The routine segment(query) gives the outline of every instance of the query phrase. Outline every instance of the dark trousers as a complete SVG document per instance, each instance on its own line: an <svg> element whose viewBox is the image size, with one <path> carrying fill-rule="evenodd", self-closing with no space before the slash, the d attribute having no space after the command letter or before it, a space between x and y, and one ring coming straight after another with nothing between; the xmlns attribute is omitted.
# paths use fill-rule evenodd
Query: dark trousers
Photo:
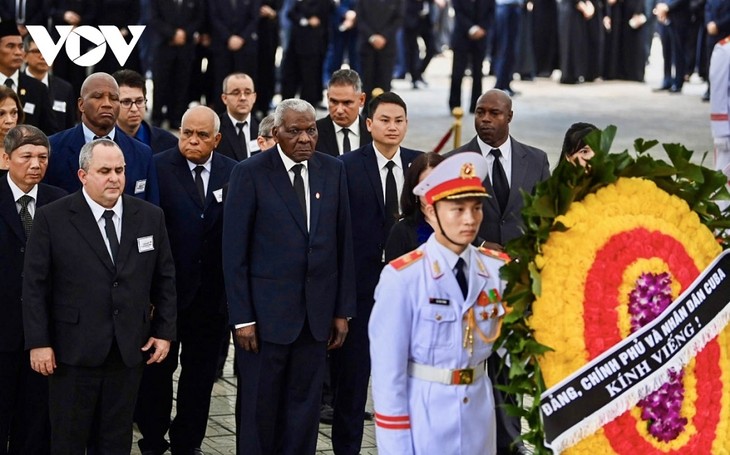
<svg viewBox="0 0 730 455"><path fill-rule="evenodd" d="M90 454L117 455L127 455L131 452L132 438L132 424L135 400L142 374L142 364L129 368L123 363L119 349L115 341L105 363L98 367L82 367L67 365L59 362L55 374L48 376L52 455L74 455L83 454L88 447Z"/></svg>
<svg viewBox="0 0 730 455"><path fill-rule="evenodd" d="M684 49L684 41L686 38L686 31L687 21L679 20L674 20L668 25L664 25L660 24L658 28L662 46L662 53L664 61L664 73L663 86L668 87L672 86L679 90L683 87L684 77L686 70L686 59Z"/></svg>
<svg viewBox="0 0 730 455"><path fill-rule="evenodd" d="M347 58L350 68L360 73L360 67L359 56L357 50L357 29L352 29L342 32L337 29L337 24L331 24L331 38L328 43L327 53L326 53L323 72L323 86L327 86L332 73L340 69L345 59L345 53L347 53Z"/></svg>
<svg viewBox="0 0 730 455"><path fill-rule="evenodd" d="M213 385L215 381L218 364L218 355L223 337L227 335L227 316L200 309L205 307L202 302L197 301L189 308L179 311L177 320L179 341L172 341L170 353L162 363L145 366L138 397L135 418L143 438L139 442L140 451L151 450L162 454L168 446L165 436L169 429L170 446L173 453L189 453L196 448L200 448L206 431ZM173 375L178 365L178 353L181 367L177 390L176 413L174 420L170 421L173 399Z"/></svg>
<svg viewBox="0 0 730 455"><path fill-rule="evenodd" d="M471 65L472 87L469 107L469 111L473 112L476 106L477 101L482 92L482 83L483 75L482 66L486 53L486 39L469 40L465 48L455 48L453 54L451 83L449 105L451 109L461 106L461 91L462 81L467 67Z"/></svg>
<svg viewBox="0 0 730 455"><path fill-rule="evenodd" d="M293 343L286 345L273 344L259 339L259 353L251 353L236 346L237 355L241 422L238 430L239 440L238 445L239 453L249 455L289 454L294 455L315 454L316 448L320 401L325 368L326 342L315 341L306 322L301 333Z"/></svg>
<svg viewBox="0 0 730 455"><path fill-rule="evenodd" d="M230 74L236 72L243 72L250 76L253 81L258 81L258 47L256 42L246 43L242 48L234 52L224 48L215 49L212 61L215 79L213 96L211 101L214 106L216 111L221 112L225 111L225 106L221 100L222 88L222 81Z"/></svg>
<svg viewBox="0 0 730 455"><path fill-rule="evenodd" d="M507 5L496 5L496 14L494 40L494 59L496 80L495 87L502 90L509 89L514 73L521 15L521 6L517 4L509 4Z"/></svg>
<svg viewBox="0 0 730 455"><path fill-rule="evenodd" d="M379 88L385 91L389 91L391 86L391 81L395 64L396 50L395 42L389 42L382 50L376 50L370 44L361 42L360 55L360 62L362 74L363 87L368 100L372 97L372 89Z"/></svg>
<svg viewBox="0 0 730 455"><path fill-rule="evenodd" d="M0 455L15 454L19 455L30 454L46 454L50 452L50 425L48 415L48 383L45 377L30 369L29 351L16 351L12 352L0 352Z"/></svg>
<svg viewBox="0 0 730 455"><path fill-rule="evenodd" d="M416 28L404 28L404 35L408 67L408 72L410 73L412 81L417 81L422 79L422 75L436 52L434 41L432 25L430 16L426 15L419 18ZM418 41L418 37L421 37L425 46L425 57L421 59Z"/></svg>
<svg viewBox="0 0 730 455"><path fill-rule="evenodd" d="M345 343L340 349L332 351L332 359L333 379L335 386L334 415L332 429L332 441L334 452L338 455L359 454L362 442L364 417L371 366L369 351L368 324L369 314L356 317L350 321L349 330Z"/></svg>
<svg viewBox="0 0 730 455"><path fill-rule="evenodd" d="M290 44L282 63L282 87L281 94L283 99L294 98L298 92L301 98L314 106L318 105L322 99L322 77L323 57L322 53L316 52L308 54L301 54L297 52L294 45Z"/></svg>
<svg viewBox="0 0 730 455"><path fill-rule="evenodd" d="M171 127L175 128L179 126L183 114L187 108L188 104L190 78L195 52L193 43L182 46L170 46L166 44L159 45L156 49L153 67L153 74L154 86L152 120L155 126L159 126L165 118L170 121ZM167 107L166 115L162 113L163 105Z"/></svg>

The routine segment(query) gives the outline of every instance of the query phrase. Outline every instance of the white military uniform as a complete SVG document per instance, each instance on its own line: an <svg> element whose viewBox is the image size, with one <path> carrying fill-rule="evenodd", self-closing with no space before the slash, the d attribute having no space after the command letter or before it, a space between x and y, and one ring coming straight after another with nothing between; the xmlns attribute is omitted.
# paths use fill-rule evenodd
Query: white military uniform
<svg viewBox="0 0 730 455"><path fill-rule="evenodd" d="M499 279L498 271L504 261L489 256L471 245L459 256L439 243L434 234L418 250L391 262L383 271L375 293L375 303L369 324L369 332L372 367L372 390L374 401L377 443L379 455L409 455L492 455L496 453L495 407L491 381L483 374L485 361L492 351L492 344L483 341L498 334L504 309L499 299L485 300L496 289L501 296L504 283ZM437 382L437 376L447 378L454 376L451 370L475 367L477 372L472 384L450 384ZM452 270L459 257L465 258L467 266L468 293L465 300ZM470 314L482 335L472 328L473 341L470 348L468 338Z"/></svg>
<svg viewBox="0 0 730 455"><path fill-rule="evenodd" d="M711 56L710 67L710 85L711 127L715 148L715 169L724 172L726 176L730 177L730 121L729 117L730 107L730 36L716 43Z"/></svg>

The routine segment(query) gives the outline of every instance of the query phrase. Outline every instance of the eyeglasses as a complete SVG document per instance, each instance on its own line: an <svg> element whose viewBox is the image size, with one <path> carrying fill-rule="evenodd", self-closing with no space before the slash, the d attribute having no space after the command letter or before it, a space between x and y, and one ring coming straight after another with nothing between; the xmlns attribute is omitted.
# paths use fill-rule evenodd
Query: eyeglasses
<svg viewBox="0 0 730 455"><path fill-rule="evenodd" d="M26 53L33 54L39 54L42 52L38 49L30 49L26 51Z"/></svg>
<svg viewBox="0 0 730 455"><path fill-rule="evenodd" d="M141 109L145 106L146 100L145 98L139 98L134 100L130 99L124 99L120 100L120 104L126 109L130 109L133 104L139 109Z"/></svg>
<svg viewBox="0 0 730 455"><path fill-rule="evenodd" d="M249 97L256 93L255 92L249 89L242 91L238 89L236 89L231 92L225 93L224 94L228 96L237 97L241 97L239 96L243 95L246 97Z"/></svg>

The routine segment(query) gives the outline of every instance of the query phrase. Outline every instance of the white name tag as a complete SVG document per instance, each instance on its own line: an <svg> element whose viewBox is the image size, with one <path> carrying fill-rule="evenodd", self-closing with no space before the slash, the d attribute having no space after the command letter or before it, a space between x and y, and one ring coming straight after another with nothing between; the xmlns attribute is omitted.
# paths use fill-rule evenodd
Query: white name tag
<svg viewBox="0 0 730 455"><path fill-rule="evenodd" d="M254 151L259 151L260 149L260 148L257 141L256 140L253 140L249 141L248 149L253 152Z"/></svg>
<svg viewBox="0 0 730 455"><path fill-rule="evenodd" d="M219 203L223 201L223 190L222 188L214 191L213 190L213 194L217 202L219 202Z"/></svg>
<svg viewBox="0 0 730 455"><path fill-rule="evenodd" d="M62 112L65 113L66 111L66 102L64 101L54 100L53 106L53 110L58 112Z"/></svg>
<svg viewBox="0 0 730 455"><path fill-rule="evenodd" d="M138 249L139 253L141 253L154 250L153 236L152 235L148 236L137 238Z"/></svg>
<svg viewBox="0 0 730 455"><path fill-rule="evenodd" d="M26 114L33 115L33 114L35 110L35 105L32 103L26 102L23 108L23 110Z"/></svg>
<svg viewBox="0 0 730 455"><path fill-rule="evenodd" d="M135 194L143 193L145 191L146 187L146 179L142 179L144 180L140 180L136 181L135 186Z"/></svg>

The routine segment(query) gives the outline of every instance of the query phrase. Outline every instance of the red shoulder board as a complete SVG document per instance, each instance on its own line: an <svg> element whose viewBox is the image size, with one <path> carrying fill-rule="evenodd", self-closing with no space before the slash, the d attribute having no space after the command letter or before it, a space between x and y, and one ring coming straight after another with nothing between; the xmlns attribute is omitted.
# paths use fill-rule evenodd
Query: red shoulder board
<svg viewBox="0 0 730 455"><path fill-rule="evenodd" d="M505 252L500 251L483 247L478 247L479 252L489 257L501 260L508 263L511 259Z"/></svg>
<svg viewBox="0 0 730 455"><path fill-rule="evenodd" d="M718 44L723 45L730 43L730 36L728 36L718 42Z"/></svg>
<svg viewBox="0 0 730 455"><path fill-rule="evenodd" d="M417 249L405 254L398 258L390 261L390 265L397 270L401 270L422 258L424 255L423 251Z"/></svg>

